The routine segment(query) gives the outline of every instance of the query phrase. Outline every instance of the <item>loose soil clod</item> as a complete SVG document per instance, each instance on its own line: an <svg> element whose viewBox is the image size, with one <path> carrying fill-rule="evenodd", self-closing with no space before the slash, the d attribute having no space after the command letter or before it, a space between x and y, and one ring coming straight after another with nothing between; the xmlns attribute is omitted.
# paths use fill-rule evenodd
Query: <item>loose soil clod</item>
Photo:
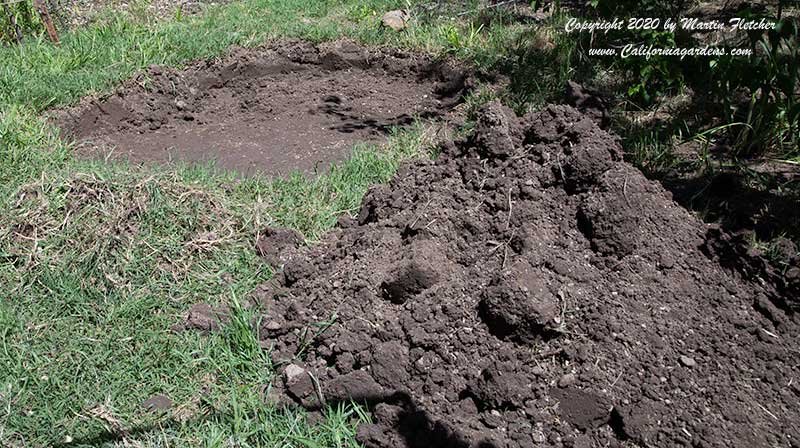
<svg viewBox="0 0 800 448"><path fill-rule="evenodd" d="M318 410L322 404L351 399L371 405L373 423L360 426L357 437L367 447L489 447L680 446L725 447L797 446L800 436L797 379L798 321L772 285L749 281L704 253L708 227L675 203L663 188L620 160L617 142L582 114L567 106L552 106L518 120L496 103L481 111L475 137L444 145L438 161L418 161L403 168L389 186L373 188L364 200L359 220L331 233L321 244L287 264L282 277L256 291L257 302L264 305L261 334L287 379L274 384L284 403Z"/></svg>
<svg viewBox="0 0 800 448"><path fill-rule="evenodd" d="M344 159L356 141L381 141L393 127L411 124L415 118L431 119L443 117L459 102L469 83L469 74L449 64L398 51L370 50L349 42L315 45L301 42L280 42L263 49L234 51L222 61L200 62L183 71L153 66L108 97L88 100L78 107L60 112L56 118L66 135L81 142L81 151L87 156L129 160L135 162L216 162L218 167L245 174L281 175L296 170L308 173Z"/></svg>

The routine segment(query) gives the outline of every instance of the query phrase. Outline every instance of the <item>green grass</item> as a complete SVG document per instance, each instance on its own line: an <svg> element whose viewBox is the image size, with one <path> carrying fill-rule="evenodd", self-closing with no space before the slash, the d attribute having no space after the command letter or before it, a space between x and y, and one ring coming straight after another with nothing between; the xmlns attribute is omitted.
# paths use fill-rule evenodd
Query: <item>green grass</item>
<svg viewBox="0 0 800 448"><path fill-rule="evenodd" d="M66 167L43 168L37 178L3 199L0 223L0 385L0 441L11 446L46 446L68 438L94 446L116 431L110 421L131 432L130 440L167 441L194 446L227 446L230 437L239 437L245 446L352 446L355 407L332 410L334 416L318 429L302 424L303 414L280 414L264 405L262 393L273 372L250 323L253 312L239 307L253 287L271 277L271 269L258 258L254 249L256 233L267 224L298 228L311 242L333 225L340 214L355 211L368 185L388 180L402 160L423 155L427 131L420 125L394 134L384 151L366 146L356 147L350 160L313 179L298 175L282 180L252 179L240 180L214 172L213 167L186 167L176 170L70 161ZM221 333L205 337L189 332L176 334L169 330L192 304L200 301L233 308L233 321ZM166 394L175 401L175 409L166 415L147 414L139 404L153 394Z"/></svg>
<svg viewBox="0 0 800 448"><path fill-rule="evenodd" d="M497 11L471 12L457 21L438 18L454 11L427 12L410 3L387 0L245 0L211 8L202 14L161 21L143 20L131 14L108 14L92 25L63 35L61 45L55 48L42 35L19 46L0 46L0 398L0 446L190 446L327 447L354 446L355 424L368 418L357 404L329 409L323 421L312 425L301 411L279 411L266 403L264 396L273 374L266 351L259 346L252 322L259 312L246 307L249 292L273 274L253 250L257 232L268 224L298 229L311 244L332 227L341 213L354 213L370 184L388 181L404 159L426 156L431 132L422 123L394 133L385 147L357 146L349 160L314 178L295 175L285 179L238 179L207 166L157 168L77 160L42 116L47 108L73 103L85 95L102 95L133 73L152 64L178 66L192 60L219 56L232 45L256 46L277 38L301 38L317 42L346 36L372 45L388 45L466 60L482 71L511 67L534 56L525 52L525 28ZM533 75L543 86L536 95L526 95L524 81L504 93L482 88L468 100L472 109L498 95L514 96L519 109L543 100L566 74L566 60L518 73L517 81ZM168 330L198 301L232 309L231 323L210 336ZM414 25L404 33L394 33L377 27L382 12L407 5L415 13ZM156 393L170 396L174 407L163 413L147 413L139 404Z"/></svg>

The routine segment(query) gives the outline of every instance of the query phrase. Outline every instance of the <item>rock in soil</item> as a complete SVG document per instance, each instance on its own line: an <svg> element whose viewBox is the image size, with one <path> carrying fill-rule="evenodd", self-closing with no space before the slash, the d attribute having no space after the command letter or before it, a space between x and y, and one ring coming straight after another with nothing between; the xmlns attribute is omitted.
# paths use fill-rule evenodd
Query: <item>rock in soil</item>
<svg viewBox="0 0 800 448"><path fill-rule="evenodd" d="M185 320L172 326L172 331L179 332L189 330L197 330L204 333L213 332L219 330L221 323L228 321L228 316L226 312L222 310L216 309L210 305L205 303L198 303L191 306L187 313Z"/></svg>
<svg viewBox="0 0 800 448"><path fill-rule="evenodd" d="M173 403L171 399L164 395L154 395L144 401L140 406L147 411L163 411L167 410L171 408Z"/></svg>
<svg viewBox="0 0 800 448"><path fill-rule="evenodd" d="M375 187L365 196L357 223L349 221L288 265L276 283L260 289L255 301L264 305L261 333L274 361L311 373L275 387L290 402L316 410L321 395L329 404L354 400L370 406L373 419L358 429L358 438L367 448L591 446L795 447L800 436L800 409L797 405L798 320L773 284L745 279L738 270L723 266L705 249L709 227L674 202L664 189L621 160L618 141L570 106L550 106L519 119L497 103L480 110L475 136L442 145L438 160L407 163L388 185Z"/></svg>
<svg viewBox="0 0 800 448"><path fill-rule="evenodd" d="M383 27L390 28L395 31L402 31L408 26L408 22L410 17L406 11L402 10L395 10L385 13L381 18L381 23Z"/></svg>

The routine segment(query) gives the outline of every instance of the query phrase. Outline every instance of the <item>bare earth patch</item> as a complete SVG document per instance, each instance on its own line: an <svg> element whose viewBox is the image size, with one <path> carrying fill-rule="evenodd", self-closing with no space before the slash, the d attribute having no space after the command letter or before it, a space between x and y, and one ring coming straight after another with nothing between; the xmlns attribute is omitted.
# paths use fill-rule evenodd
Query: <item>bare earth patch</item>
<svg viewBox="0 0 800 448"><path fill-rule="evenodd" d="M106 157L137 162L216 162L218 167L246 174L285 175L293 170L310 172L346 158L355 142L381 142L393 127L411 124L417 118L428 119L441 118L459 102L469 80L466 73L447 64L434 62L427 58L394 51L369 50L348 42L316 46L297 42L283 43L256 50L237 49L221 61L196 63L185 71L152 66L106 98L88 99L73 109L60 111L58 121L66 135L81 142L80 153L89 157Z"/></svg>

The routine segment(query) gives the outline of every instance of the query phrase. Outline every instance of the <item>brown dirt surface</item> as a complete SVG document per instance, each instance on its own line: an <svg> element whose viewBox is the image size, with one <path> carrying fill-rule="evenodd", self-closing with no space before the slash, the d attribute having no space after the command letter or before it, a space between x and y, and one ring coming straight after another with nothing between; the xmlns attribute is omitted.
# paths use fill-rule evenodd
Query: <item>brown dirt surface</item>
<svg viewBox="0 0 800 448"><path fill-rule="evenodd" d="M325 404L354 400L370 405L373 423L360 425L357 438L367 447L779 447L800 445L798 322L792 299L770 282L747 278L736 266L723 266L724 236L675 203L664 188L623 161L617 140L570 106L551 106L520 119L495 102L480 112L474 137L445 144L437 161L419 161L404 166L389 185L373 187L364 199L357 221L344 221L317 246L291 258L276 279L259 287L252 299L262 310L260 335L281 371L269 399L315 411Z"/></svg>
<svg viewBox="0 0 800 448"><path fill-rule="evenodd" d="M283 175L295 170L310 172L346 158L355 142L382 142L393 127L411 124L415 118L440 119L459 102L470 81L466 72L450 64L394 50L372 50L344 41L317 46L299 42L280 42L258 50L237 49L222 60L196 63L184 71L154 66L132 79L110 96L85 100L80 106L59 112L57 120L67 136L82 142L79 152L87 156L125 159L135 162L169 162L175 160L196 163L215 161L218 167L246 174Z"/></svg>

